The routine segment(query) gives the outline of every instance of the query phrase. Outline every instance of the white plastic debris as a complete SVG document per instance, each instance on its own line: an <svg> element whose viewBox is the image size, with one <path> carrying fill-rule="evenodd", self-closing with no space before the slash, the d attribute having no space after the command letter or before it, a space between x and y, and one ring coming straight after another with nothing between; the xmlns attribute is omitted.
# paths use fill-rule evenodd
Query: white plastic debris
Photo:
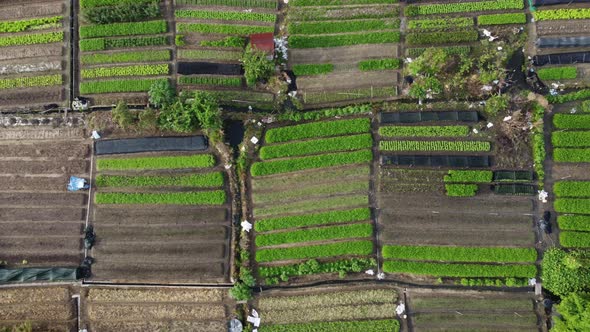
<svg viewBox="0 0 590 332"><path fill-rule="evenodd" d="M101 137L97 131L95 130L93 131L92 132L92 138L96 140L101 138Z"/></svg>
<svg viewBox="0 0 590 332"><path fill-rule="evenodd" d="M496 39L500 38L498 37L494 37L492 36L487 39L491 42L492 42Z"/></svg>
<svg viewBox="0 0 590 332"><path fill-rule="evenodd" d="M396 307L395 312L398 316L401 316L405 311L405 304L403 303L401 303Z"/></svg>
<svg viewBox="0 0 590 332"><path fill-rule="evenodd" d="M374 270L370 269L366 271L365 270L365 274L373 276L375 274Z"/></svg>
<svg viewBox="0 0 590 332"><path fill-rule="evenodd" d="M289 0L283 0L284 3L287 4L289 3Z"/></svg>
<svg viewBox="0 0 590 332"><path fill-rule="evenodd" d="M536 278L530 278L528 281L528 285L531 286L532 286L536 285L537 281L536 282Z"/></svg>
<svg viewBox="0 0 590 332"><path fill-rule="evenodd" d="M252 313L251 311L252 316L258 318L260 317L258 313L255 309L252 309Z"/></svg>
<svg viewBox="0 0 590 332"><path fill-rule="evenodd" d="M570 111L571 114L575 114L577 111L577 109L576 108L572 108Z"/></svg>
<svg viewBox="0 0 590 332"><path fill-rule="evenodd" d="M503 118L503 121L506 122L510 121L512 118L512 116L507 116Z"/></svg>
<svg viewBox="0 0 590 332"><path fill-rule="evenodd" d="M288 93L289 96L293 98L297 95L297 91L292 91Z"/></svg>
<svg viewBox="0 0 590 332"><path fill-rule="evenodd" d="M549 93L553 96L558 95L558 91L555 89L550 89Z"/></svg>
<svg viewBox="0 0 590 332"><path fill-rule="evenodd" d="M228 170L233 166L230 164L225 164L224 167L227 171Z"/></svg>
<svg viewBox="0 0 590 332"><path fill-rule="evenodd" d="M486 126L487 128L491 128L495 125L493 123L489 122L488 123Z"/></svg>
<svg viewBox="0 0 590 332"><path fill-rule="evenodd" d="M253 109L251 105L249 105L248 108L249 111L252 111Z"/></svg>
<svg viewBox="0 0 590 332"><path fill-rule="evenodd" d="M259 139L255 136L253 136L250 141L254 144L257 144L259 141Z"/></svg>
<svg viewBox="0 0 590 332"><path fill-rule="evenodd" d="M496 49L499 51L502 51L503 49L504 48L500 46Z"/></svg>
<svg viewBox="0 0 590 332"><path fill-rule="evenodd" d="M382 272L377 274L377 278L378 280L382 280L385 279L385 273Z"/></svg>
<svg viewBox="0 0 590 332"><path fill-rule="evenodd" d="M260 122L257 122L257 126L260 127L262 126L262 122L258 121Z"/></svg>
<svg viewBox="0 0 590 332"><path fill-rule="evenodd" d="M486 37L490 37L491 36L491 32L486 29L485 30L484 28L483 33Z"/></svg>
<svg viewBox="0 0 590 332"><path fill-rule="evenodd" d="M409 57L404 60L408 63L412 63L413 61L413 59Z"/></svg>
<svg viewBox="0 0 590 332"><path fill-rule="evenodd" d="M493 87L490 85L484 85L481 89L481 90L486 91L488 92L493 90Z"/></svg>
<svg viewBox="0 0 590 332"><path fill-rule="evenodd" d="M499 80L494 80L493 82L496 86L499 82Z"/></svg>
<svg viewBox="0 0 590 332"><path fill-rule="evenodd" d="M243 152L247 151L246 150L246 147L244 146L242 146L240 150Z"/></svg>
<svg viewBox="0 0 590 332"><path fill-rule="evenodd" d="M544 203L547 203L548 193L544 190L539 190L538 193L538 199Z"/></svg>
<svg viewBox="0 0 590 332"><path fill-rule="evenodd" d="M261 319L256 317L250 316L248 316L247 319L248 322L252 323L255 327L259 327Z"/></svg>
<svg viewBox="0 0 590 332"><path fill-rule="evenodd" d="M474 127L472 131L474 134L478 134L480 132L475 128Z"/></svg>
<svg viewBox="0 0 590 332"><path fill-rule="evenodd" d="M245 220L241 222L241 226L244 231L249 232L252 228L252 224L246 220Z"/></svg>

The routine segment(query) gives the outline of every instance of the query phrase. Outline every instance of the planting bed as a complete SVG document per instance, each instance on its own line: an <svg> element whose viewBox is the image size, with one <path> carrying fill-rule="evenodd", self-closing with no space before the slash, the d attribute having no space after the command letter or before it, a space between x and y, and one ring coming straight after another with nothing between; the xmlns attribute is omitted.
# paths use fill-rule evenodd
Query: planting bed
<svg viewBox="0 0 590 332"><path fill-rule="evenodd" d="M412 113L385 113L381 115L380 140L379 145L382 163L378 176L378 204L380 208L377 216L384 271L396 279L415 278L419 281L433 282L435 277L452 284L463 278L471 278L483 283L486 278L499 278L501 285L507 285L509 278L517 278L519 285L527 278L536 276L533 224L533 200L528 197L511 197L494 194L491 189L497 187L496 192L503 193L508 187L510 195L533 187L520 184L533 181L530 172L521 173L493 171L496 150L493 143L485 140L485 134L473 134L472 127L482 128L475 122L460 122L460 116L449 117L445 112L421 112L419 117L411 117Z"/></svg>
<svg viewBox="0 0 590 332"><path fill-rule="evenodd" d="M0 291L0 328L9 327L26 322L30 323L34 331L59 332L66 332L76 331L76 317L75 300L70 297L74 294L69 287L44 286L46 287L31 287L5 288Z"/></svg>
<svg viewBox="0 0 590 332"><path fill-rule="evenodd" d="M99 281L188 283L203 282L218 283L227 281L229 269L228 265L230 253L229 205L226 190L226 177L217 157L206 151L200 154L192 152L153 152L133 154L103 155L97 158L95 182L97 189L94 199L95 204L91 220L97 234L97 242L91 253L97 259L93 267L93 280Z"/></svg>
<svg viewBox="0 0 590 332"><path fill-rule="evenodd" d="M320 264L303 274L361 272L364 268L374 267L371 214L368 195L372 140L370 133L370 118L357 118L338 121L314 122L268 129L264 137L264 144L260 150L259 159L251 168L252 198L258 275L262 281L272 284L298 275L297 266L311 259L318 259ZM314 261L305 264L318 264Z"/></svg>
<svg viewBox="0 0 590 332"><path fill-rule="evenodd" d="M389 99L397 95L397 87L400 77L399 70L401 66L398 44L400 40L400 31L399 6L392 1L380 0L368 3L360 2L316 3L304 1L290 1L287 17L287 28L289 36L289 66L297 77L297 85L302 95L303 102L307 105L321 104L362 99L376 100Z"/></svg>
<svg viewBox="0 0 590 332"><path fill-rule="evenodd" d="M267 291L260 293L254 302L254 307L260 314L262 318L262 324L258 330L262 332L283 331L315 331L320 332L337 331L360 332L399 331L400 325L395 316L394 311L398 301L398 295L396 289L380 286L372 286L350 285L345 288L341 287L317 287L292 291Z"/></svg>
<svg viewBox="0 0 590 332"><path fill-rule="evenodd" d="M60 107L68 106L67 90L69 86L69 68L67 64L69 59L69 1L30 1L26 7L17 2L5 1L0 6L0 69L0 110L42 110L50 105Z"/></svg>
<svg viewBox="0 0 590 332"><path fill-rule="evenodd" d="M103 6L100 2L84 1L80 3L79 20L80 24L79 87L79 95L90 97L94 104L111 104L120 99L130 103L147 102L147 92L154 81L167 79L171 73L173 35L170 31L169 24L165 19L171 2L158 0L153 2L110 2Z"/></svg>
<svg viewBox="0 0 590 332"><path fill-rule="evenodd" d="M211 1L181 0L175 2L175 10L177 57L179 64L177 81L179 89L187 91L196 90L204 90L211 91L219 95L222 104L246 107L250 106L266 109L272 107L274 95L261 91L257 91L255 87L247 87L240 62L251 34L266 33L274 33L278 3L273 0L266 0L245 2L235 1Z"/></svg>
<svg viewBox="0 0 590 332"><path fill-rule="evenodd" d="M417 289L411 289L406 293L408 316L409 322L415 331L509 331L539 331L541 327L536 313L535 302L532 294L528 293L476 292L464 291L463 292Z"/></svg>
<svg viewBox="0 0 590 332"><path fill-rule="evenodd" d="M2 260L6 261L9 267L77 267L83 258L81 235L86 215L87 192L66 193L66 185L71 175L88 178L90 163L89 143L79 131L78 136L66 134L55 136L50 139L37 139L24 132L19 132L21 140L0 139L0 181L1 185L0 200L0 245Z"/></svg>
<svg viewBox="0 0 590 332"><path fill-rule="evenodd" d="M84 310L82 314L83 322L89 330L110 332L121 331L137 332L142 331L164 331L177 332L184 331L207 332L227 331L228 314L233 310L234 303L228 298L226 289L209 288L205 289L191 288L142 288L138 287L128 288L102 288L98 287L87 289L83 292L85 301L83 306Z"/></svg>

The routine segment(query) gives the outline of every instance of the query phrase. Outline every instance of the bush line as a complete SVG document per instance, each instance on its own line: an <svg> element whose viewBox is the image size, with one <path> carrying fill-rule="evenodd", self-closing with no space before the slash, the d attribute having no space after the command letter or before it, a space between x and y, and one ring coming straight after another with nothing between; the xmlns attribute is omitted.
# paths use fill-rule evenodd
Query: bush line
<svg viewBox="0 0 590 332"><path fill-rule="evenodd" d="M207 154L202 155L182 156L152 157L104 159L100 158L97 161L97 170L101 171L108 170L140 170L173 169L196 168L202 168L213 167L215 164L214 156Z"/></svg>
<svg viewBox="0 0 590 332"><path fill-rule="evenodd" d="M256 260L259 262L267 262L283 260L298 259L306 259L313 258L330 257L348 255L370 255L373 250L373 245L372 241L355 241L353 242L343 242L319 245L300 247L296 247L273 249L264 249L256 251Z"/></svg>

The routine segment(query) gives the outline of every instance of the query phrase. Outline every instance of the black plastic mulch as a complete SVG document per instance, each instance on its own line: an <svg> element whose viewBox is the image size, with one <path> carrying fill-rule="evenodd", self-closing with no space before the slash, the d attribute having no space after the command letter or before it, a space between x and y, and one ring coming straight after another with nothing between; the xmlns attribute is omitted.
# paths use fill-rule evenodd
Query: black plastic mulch
<svg viewBox="0 0 590 332"><path fill-rule="evenodd" d="M381 155L381 164L384 165L411 166L434 167L490 167L490 160L489 156L464 156L442 155L433 156L423 155Z"/></svg>
<svg viewBox="0 0 590 332"><path fill-rule="evenodd" d="M479 119L477 111L447 111L433 112L427 111L429 112L418 112L384 113L380 113L381 123L413 123L431 121L448 121L471 122L477 122Z"/></svg>
<svg viewBox="0 0 590 332"><path fill-rule="evenodd" d="M557 54L542 55L538 55L533 57L533 62L535 66L552 65L572 64L579 63L590 63L590 52L573 52L569 53Z"/></svg>
<svg viewBox="0 0 590 332"><path fill-rule="evenodd" d="M202 151L208 149L208 142L204 136L189 136L185 137L156 137L140 138L124 139L102 140L95 142L95 154L97 155L116 154L165 151Z"/></svg>
<svg viewBox="0 0 590 332"><path fill-rule="evenodd" d="M221 63L199 62L178 62L178 74L185 75L203 75L207 74L212 75L243 75L244 72L242 66L239 64L225 64Z"/></svg>

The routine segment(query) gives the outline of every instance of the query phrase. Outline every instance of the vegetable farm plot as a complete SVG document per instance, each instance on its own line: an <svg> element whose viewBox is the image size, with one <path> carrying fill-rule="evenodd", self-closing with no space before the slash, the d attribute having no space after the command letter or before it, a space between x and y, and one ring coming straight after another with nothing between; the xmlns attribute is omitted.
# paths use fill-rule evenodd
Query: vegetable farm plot
<svg viewBox="0 0 590 332"><path fill-rule="evenodd" d="M390 0L316 3L311 1L290 1L286 19L287 23L289 50L288 64L297 77L297 86L300 91L304 104L311 105L336 103L355 100L376 100L391 99L397 95L401 64L399 45L400 39L400 10L397 1Z"/></svg>
<svg viewBox="0 0 590 332"><path fill-rule="evenodd" d="M30 323L33 331L61 332L68 331L66 332L76 331L76 315L75 300L71 298L73 291L67 287L46 286L42 287L26 287L4 288L0 290L0 329L9 328L26 322Z"/></svg>
<svg viewBox="0 0 590 332"><path fill-rule="evenodd" d="M216 156L211 153L150 152L136 154L104 155L97 157L95 182L96 188L92 221L97 237L96 243L92 250L92 255L96 260L93 266L93 281L109 281L153 283L193 283L197 282L218 283L226 282L229 276L230 238L230 206L228 199L225 173Z"/></svg>
<svg viewBox="0 0 590 332"><path fill-rule="evenodd" d="M20 140L2 139L0 145L0 261L6 261L8 268L35 267L77 267L83 259L82 236L88 199L87 192L66 192L66 186L70 176L89 178L90 162L89 142L85 138L82 130L72 128L51 139L37 139L33 137L41 130L51 133L60 129L49 129L29 131L19 131ZM11 129L2 129L6 132Z"/></svg>
<svg viewBox="0 0 590 332"><path fill-rule="evenodd" d="M370 132L370 118L354 118L344 120L312 122L271 128L266 131L257 161L251 166L251 197L253 209L255 238L255 258L259 279L267 284L275 284L295 276L339 272L342 277L351 272L360 272L375 266L373 246L373 229L369 199L369 185L370 163L373 157L371 150L373 142Z"/></svg>
<svg viewBox="0 0 590 332"><path fill-rule="evenodd" d="M226 331L229 319L228 315L234 310L235 304L232 300L228 298L226 289L210 288L177 288L173 287L161 288L124 287L110 288L93 287L85 289L82 318L84 323L89 330L109 332L122 331L136 332L143 331L163 331L178 332L183 331L206 332L219 332Z"/></svg>
<svg viewBox="0 0 590 332"><path fill-rule="evenodd" d="M27 4L26 10L19 1L4 1L0 6L0 10L3 14L0 18L0 110L20 111L25 110L37 111L51 108L68 107L69 66L67 65L69 57L69 1L33 1Z"/></svg>
<svg viewBox="0 0 590 332"><path fill-rule="evenodd" d="M91 98L93 105L112 105L121 100L131 103L147 103L147 91L155 81L168 79L172 72L172 33L166 20L169 1L106 2L89 0L80 2L79 20L80 24L79 33L80 40L79 45L79 95Z"/></svg>
<svg viewBox="0 0 590 332"><path fill-rule="evenodd" d="M493 144L474 132L471 128L479 127L477 122L431 121L408 123L398 123L382 115L390 124L382 123L379 129L380 140L379 145L382 163L378 175L378 234L383 262L383 270L396 280L411 278L421 282L433 282L438 278L439 282L454 284L463 281L495 286L490 280L498 279L501 285L526 285L526 278L535 277L537 255L533 230L533 198L518 195L531 195L534 191L532 171L516 171L496 170L494 164L490 163L477 168L470 168L468 161L485 154L492 163L495 158ZM399 164L389 164L392 159ZM422 162L427 157L429 164ZM407 114L404 119L412 117Z"/></svg>
<svg viewBox="0 0 590 332"><path fill-rule="evenodd" d="M532 293L513 293L481 291L452 291L420 289L411 289L406 292L408 320L414 331L520 331L539 331L541 327L540 320L536 313L535 300Z"/></svg>
<svg viewBox="0 0 590 332"><path fill-rule="evenodd" d="M219 97L222 104L245 107L250 106L265 109L271 108L274 100L274 94L258 89L254 86L248 86L240 62L247 47L251 47L250 42L250 36L254 34L269 33L274 33L278 2L274 0L243 1L221 0L210 1L198 0L176 0L175 10L177 58L179 64L177 82L179 89L188 91L197 90L206 90L212 92ZM234 67L238 69L229 71L225 69Z"/></svg>
<svg viewBox="0 0 590 332"><path fill-rule="evenodd" d="M334 332L338 331L357 332L400 331L400 324L395 315L395 308L398 303L398 293L396 289L389 287L371 285L373 287L352 284L345 287L318 287L296 290L280 290L265 291L259 294L255 300L253 306L259 313L263 323L258 330L262 332L298 331Z"/></svg>

